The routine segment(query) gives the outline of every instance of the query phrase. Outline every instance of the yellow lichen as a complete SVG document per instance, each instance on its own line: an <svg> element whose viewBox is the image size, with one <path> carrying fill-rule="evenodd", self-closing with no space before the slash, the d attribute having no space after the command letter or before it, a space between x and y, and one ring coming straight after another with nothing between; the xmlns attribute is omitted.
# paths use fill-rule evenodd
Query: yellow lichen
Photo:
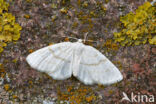
<svg viewBox="0 0 156 104"><path fill-rule="evenodd" d="M58 17L55 15L51 17L53 18L51 19L53 23L56 19Z"/></svg>
<svg viewBox="0 0 156 104"><path fill-rule="evenodd" d="M90 88L82 86L79 86L79 87L75 89L74 86L68 86L67 88L67 92L63 92L59 90L58 89L57 95L58 93L58 100L62 100L65 101L65 100L70 102L70 104L75 104L75 103L79 104L84 103L91 103L93 101L97 100L97 98L93 92L94 91Z"/></svg>
<svg viewBox="0 0 156 104"><path fill-rule="evenodd" d="M10 5L3 0L0 0L0 52L4 51L3 50L3 47L7 46L7 43L14 41L17 41L20 37L20 30L22 29L20 25L19 24L15 22L15 16L14 16L10 13L6 12L8 11L8 6Z"/></svg>
<svg viewBox="0 0 156 104"><path fill-rule="evenodd" d="M52 3L51 6L51 8L56 9L57 8L57 4L56 3Z"/></svg>
<svg viewBox="0 0 156 104"><path fill-rule="evenodd" d="M13 59L12 61L13 63L17 63L17 59Z"/></svg>
<svg viewBox="0 0 156 104"><path fill-rule="evenodd" d="M13 99L17 99L19 97L17 95L13 95L12 97Z"/></svg>
<svg viewBox="0 0 156 104"><path fill-rule="evenodd" d="M120 17L120 21L123 23L124 27L120 32L116 33L114 33L114 38L116 42L121 43L119 44L123 46L128 45L138 45L147 43L147 42L151 44L156 45L156 36L154 35L156 32L156 19L155 14L156 12L155 7L154 7L149 3L151 2L145 2L143 5L139 6L137 10L133 13L131 12L126 15L122 17Z"/></svg>
<svg viewBox="0 0 156 104"><path fill-rule="evenodd" d="M60 12L66 14L68 12L67 8L64 8L60 9Z"/></svg>
<svg viewBox="0 0 156 104"><path fill-rule="evenodd" d="M114 43L112 39L107 39L105 43L104 42L103 47L104 47L108 50L106 51L111 51L111 50L115 51L119 49L119 44L118 46L115 42Z"/></svg>
<svg viewBox="0 0 156 104"><path fill-rule="evenodd" d="M74 22L72 26L74 28L78 26L78 23L76 22Z"/></svg>
<svg viewBox="0 0 156 104"><path fill-rule="evenodd" d="M0 63L0 78L4 78L6 74L5 70L2 63L1 65Z"/></svg>
<svg viewBox="0 0 156 104"><path fill-rule="evenodd" d="M81 5L84 7L88 7L88 2L85 2Z"/></svg>
<svg viewBox="0 0 156 104"><path fill-rule="evenodd" d="M31 0L26 0L26 2L31 3L33 1Z"/></svg>
<svg viewBox="0 0 156 104"><path fill-rule="evenodd" d="M89 102L93 101L95 98L95 96L88 96L90 97L86 97L86 101Z"/></svg>
<svg viewBox="0 0 156 104"><path fill-rule="evenodd" d="M32 81L28 81L29 85L32 85L34 83Z"/></svg>
<svg viewBox="0 0 156 104"><path fill-rule="evenodd" d="M110 2L108 1L110 0L105 0L106 3Z"/></svg>
<svg viewBox="0 0 156 104"><path fill-rule="evenodd" d="M113 94L113 90L109 90L108 92L109 94Z"/></svg>
<svg viewBox="0 0 156 104"><path fill-rule="evenodd" d="M10 5L3 0L0 0L0 16L2 14L4 10L7 11L8 11L8 6Z"/></svg>
<svg viewBox="0 0 156 104"><path fill-rule="evenodd" d="M10 87L10 85L9 84L5 84L4 87L5 90L8 91Z"/></svg>
<svg viewBox="0 0 156 104"><path fill-rule="evenodd" d="M25 14L24 17L24 18L29 19L30 17L30 15L29 14Z"/></svg>

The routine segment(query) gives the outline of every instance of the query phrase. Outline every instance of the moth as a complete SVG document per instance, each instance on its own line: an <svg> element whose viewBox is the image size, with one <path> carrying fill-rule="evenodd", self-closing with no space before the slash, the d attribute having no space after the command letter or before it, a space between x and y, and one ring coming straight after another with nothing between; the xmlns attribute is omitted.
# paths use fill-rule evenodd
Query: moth
<svg viewBox="0 0 156 104"><path fill-rule="evenodd" d="M101 53L98 50L91 46L83 44L82 40L80 39L76 42L65 42L59 43L49 46L42 48L34 52L27 56L26 60L31 67L39 71L47 73L50 76L54 79L59 80L63 80L68 78L72 76L72 75L78 79L82 82L87 85L98 84L107 85L115 83L122 80L123 78L122 74L120 72L116 66L108 59Z"/></svg>

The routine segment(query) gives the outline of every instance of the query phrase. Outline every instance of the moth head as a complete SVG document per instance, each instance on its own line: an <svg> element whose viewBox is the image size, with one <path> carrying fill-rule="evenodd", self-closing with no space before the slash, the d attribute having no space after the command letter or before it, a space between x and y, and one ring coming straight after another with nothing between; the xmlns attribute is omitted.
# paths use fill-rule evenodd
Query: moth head
<svg viewBox="0 0 156 104"><path fill-rule="evenodd" d="M76 42L82 43L82 39L78 39L78 41Z"/></svg>

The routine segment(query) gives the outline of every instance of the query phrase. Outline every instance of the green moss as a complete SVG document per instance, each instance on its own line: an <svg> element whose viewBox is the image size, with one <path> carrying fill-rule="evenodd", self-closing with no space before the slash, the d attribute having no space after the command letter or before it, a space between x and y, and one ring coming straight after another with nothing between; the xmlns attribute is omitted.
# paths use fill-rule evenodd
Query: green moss
<svg viewBox="0 0 156 104"><path fill-rule="evenodd" d="M3 50L3 47L7 46L8 41L9 42L16 41L20 38L20 30L22 29L20 25L19 24L15 22L15 16L14 16L10 13L8 13L8 6L10 5L3 0L0 0L0 54Z"/></svg>
<svg viewBox="0 0 156 104"><path fill-rule="evenodd" d="M154 14L156 13L155 7L154 7L149 3L151 2L145 2L143 5L139 6L137 10L133 13L131 12L126 15L122 17L120 17L120 21L121 21L124 27L120 32L116 33L114 33L114 37L115 41L121 43L119 44L123 46L128 45L138 45L147 43L147 42L151 44L156 45L156 36L155 38L154 34L156 31L156 19Z"/></svg>

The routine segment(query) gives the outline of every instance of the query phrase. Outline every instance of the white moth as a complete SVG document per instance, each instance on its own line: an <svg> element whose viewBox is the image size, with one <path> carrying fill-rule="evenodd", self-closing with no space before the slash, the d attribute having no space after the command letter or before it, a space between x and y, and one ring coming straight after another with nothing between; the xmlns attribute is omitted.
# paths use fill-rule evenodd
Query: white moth
<svg viewBox="0 0 156 104"><path fill-rule="evenodd" d="M83 44L81 39L79 39L78 42L73 42L75 43L69 42L64 42L60 43L40 49L30 54L26 59L30 66L33 68L46 73L54 79L61 80L67 79L68 78L72 76L72 75L76 77L85 84L90 85L95 83L97 84L101 84L106 85L115 83L122 80L123 78L122 74L120 72L116 66L111 62L101 53L96 49L90 46L86 45Z"/></svg>

